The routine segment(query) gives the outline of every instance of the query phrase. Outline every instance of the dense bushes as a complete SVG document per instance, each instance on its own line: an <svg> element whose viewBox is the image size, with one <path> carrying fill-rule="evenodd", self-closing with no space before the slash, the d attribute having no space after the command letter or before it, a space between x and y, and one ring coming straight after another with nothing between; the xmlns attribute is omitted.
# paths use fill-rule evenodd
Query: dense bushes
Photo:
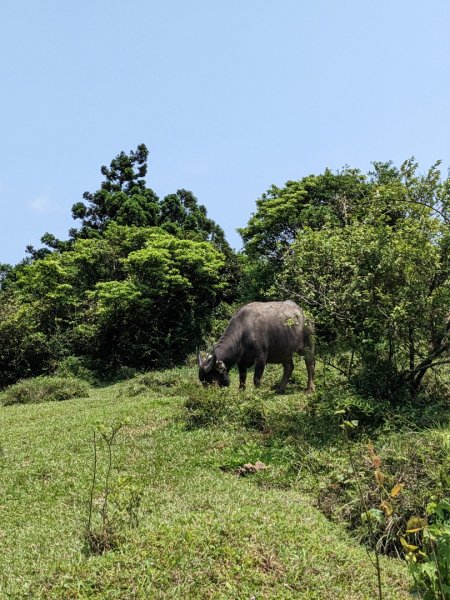
<svg viewBox="0 0 450 600"><path fill-rule="evenodd" d="M39 330L39 324L32 313L11 293L0 291L0 389L12 383L18 379L42 372L49 363L51 353L48 345L48 341L44 333Z"/></svg>
<svg viewBox="0 0 450 600"><path fill-rule="evenodd" d="M99 370L112 370L122 365L136 367L152 367L177 363L194 350L215 306L228 288L224 272L225 258L211 243L178 238L158 228L134 229L111 225L102 239L76 240L70 251L53 253L22 267L16 274L16 281L10 284L9 294L0 294L3 310L0 314L0 338L4 338L3 353L9 352L2 363L3 369L10 363L10 372L17 370L24 375L27 368L31 374L50 368L71 354L85 357L90 367ZM39 353L39 358L32 353L31 341Z"/></svg>
<svg viewBox="0 0 450 600"><path fill-rule="evenodd" d="M423 433L403 431L390 434L378 434L374 443L377 454L380 458L379 469L382 474L382 479L374 477L374 468L368 439L361 439L352 445L352 451L355 461L356 475L345 456L345 447L342 454L336 454L331 457L327 475L321 479L321 485L318 495L318 506L330 518L345 525L362 541L384 553L396 556L403 556L403 551L400 538L406 534L408 520L414 516L425 518L428 503L446 497L450 470L447 435L429 431ZM373 519L373 536L371 536L364 519L360 518L368 509ZM400 486L398 495L391 497L391 491L396 485ZM389 502L387 514L382 510L387 507L384 503ZM361 504L360 491L363 498Z"/></svg>

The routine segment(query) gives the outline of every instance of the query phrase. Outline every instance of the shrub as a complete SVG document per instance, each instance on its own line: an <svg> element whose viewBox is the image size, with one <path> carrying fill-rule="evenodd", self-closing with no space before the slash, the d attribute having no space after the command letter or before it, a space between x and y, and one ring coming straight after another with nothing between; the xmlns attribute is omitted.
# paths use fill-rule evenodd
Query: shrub
<svg viewBox="0 0 450 600"><path fill-rule="evenodd" d="M84 380L92 384L95 380L95 376L92 370L85 365L85 361L81 358L76 356L68 356L59 363L56 373L58 377L65 378L75 378Z"/></svg>
<svg viewBox="0 0 450 600"><path fill-rule="evenodd" d="M198 385L193 383L189 376L189 371L181 369L169 369L171 370L150 371L136 375L123 384L123 393L128 396L132 397L147 393L149 391L155 392L159 391L165 395L176 395L182 390L192 389L193 384L198 391Z"/></svg>
<svg viewBox="0 0 450 600"><path fill-rule="evenodd" d="M216 425L230 419L231 405L233 401L230 394L227 394L228 390L221 390L215 387L211 386L204 389L198 387L189 394L185 404L185 410L186 420L189 427L198 427Z"/></svg>
<svg viewBox="0 0 450 600"><path fill-rule="evenodd" d="M407 522L411 516L425 514L428 503L432 500L439 500L445 496L450 478L450 460L448 454L448 441L444 433L426 431L422 433L409 432L386 437L380 436L375 445L380 456L378 469L382 471L382 484L375 473L370 451L365 444L354 443L352 452L359 481L359 487L348 461L335 464L329 475L327 483L323 480L319 497L319 506L326 515L335 521L344 522L363 542L385 554L396 556L404 555L400 539L407 527ZM393 514L384 514L381 509L383 504L380 490L386 490L387 497L397 484L401 484L401 492L393 499L389 499L393 506ZM361 519L361 513L367 509L361 507L358 486L361 490L365 507L369 508L372 516L376 517L373 523L373 535L369 535L365 524Z"/></svg>
<svg viewBox="0 0 450 600"><path fill-rule="evenodd" d="M372 428L381 424L385 419L391 407L387 401L364 396L359 394L348 384L335 377L319 386L310 406L317 417L322 417L336 422L335 411L345 411L346 418L358 420L362 424L367 425Z"/></svg>
<svg viewBox="0 0 450 600"><path fill-rule="evenodd" d="M449 569L450 551L450 502L444 499L439 503L430 503L427 507L428 520L423 518L413 517L408 521L406 534L420 540L414 539L412 544L402 538L402 542L407 554L409 570L413 577L415 585L415 592L420 593L425 600L450 600L450 573Z"/></svg>
<svg viewBox="0 0 450 600"><path fill-rule="evenodd" d="M136 375L137 371L134 367L125 366L121 365L115 372L113 377L113 381L121 381L133 379Z"/></svg>
<svg viewBox="0 0 450 600"><path fill-rule="evenodd" d="M36 403L65 400L77 397L84 397L89 395L89 385L86 381L72 377L48 376L42 376L32 379L22 380L6 389L0 396L0 403L4 405Z"/></svg>
<svg viewBox="0 0 450 600"><path fill-rule="evenodd" d="M239 418L241 423L248 429L255 429L258 431L265 431L267 428L267 415L263 403L260 398L256 397L246 402L243 402L239 409Z"/></svg>

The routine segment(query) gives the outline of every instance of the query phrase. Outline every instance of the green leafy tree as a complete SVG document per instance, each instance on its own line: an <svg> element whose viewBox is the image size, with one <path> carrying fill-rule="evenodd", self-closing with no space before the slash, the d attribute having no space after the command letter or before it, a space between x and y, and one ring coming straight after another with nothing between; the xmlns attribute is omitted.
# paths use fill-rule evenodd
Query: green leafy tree
<svg viewBox="0 0 450 600"><path fill-rule="evenodd" d="M95 358L106 359L111 365L126 364L137 367L151 367L160 364L173 364L179 361L198 344L207 321L207 317L220 300L226 287L222 275L225 261L223 255L209 243L180 239L162 230L155 229L149 236L144 247L129 253L123 264L127 277L122 281L99 282L88 295L91 304L86 321L78 329L86 353Z"/></svg>
<svg viewBox="0 0 450 600"><path fill-rule="evenodd" d="M73 206L73 217L81 220L81 228L70 231L70 240L63 241L48 233L41 238L46 247L40 249L28 248L29 256L16 267L0 266L0 341L4 343L0 363L0 384L20 376L53 370L60 361L73 354L89 359L93 368L112 369L119 365L146 367L177 363L193 350L208 327L213 309L223 301L234 300L239 276L238 259L226 241L223 231L207 214L206 210L188 190L179 190L161 201L145 183L148 153L144 144L128 154L122 152L106 167L100 168L104 179L98 192L84 194L84 201ZM33 345L39 356L34 356Z"/></svg>
<svg viewBox="0 0 450 600"><path fill-rule="evenodd" d="M49 359L49 350L46 337L39 329L39 324L27 308L18 301L12 293L3 291L0 295L0 388L13 383L18 379L32 375L43 370Z"/></svg>
<svg viewBox="0 0 450 600"><path fill-rule="evenodd" d="M329 349L338 359L337 366L360 384L368 394L392 396L405 387L416 393L427 371L449 361L448 312L450 304L450 271L449 252L450 232L445 217L448 200L448 180L440 181L436 164L423 176L418 176L415 162L407 161L396 175L382 182L374 180L364 200L364 210L354 211L354 216L345 227L331 222L321 229L305 228L301 230L287 252L271 294L293 296L311 311L317 323L317 327Z"/></svg>
<svg viewBox="0 0 450 600"><path fill-rule="evenodd" d="M160 209L159 224L169 232L180 237L185 237L202 241L211 241L217 246L222 249L228 246L226 242L223 230L211 219L207 217L207 212L205 206L199 205L195 196L189 190L181 189L174 194L167 195L160 204Z"/></svg>
<svg viewBox="0 0 450 600"><path fill-rule="evenodd" d="M208 325L213 310L223 299L229 285L224 276L226 260L224 255L209 242L181 239L159 228L141 228L112 225L101 238L77 239L69 251L52 253L23 266L17 273L17 279L0 293L0 386L12 382L18 377L50 371L64 358L73 354L87 358L93 367L105 371L121 365L146 368L177 363L194 350Z"/></svg>
<svg viewBox="0 0 450 600"><path fill-rule="evenodd" d="M244 242L244 265L246 276L243 283L249 297L264 298L283 262L285 254L296 238L299 231L305 228L317 230L330 225L341 227L349 223L357 206L367 193L369 185L365 176L359 170L346 168L336 174L328 169L321 175L311 175L298 181L288 181L283 189L274 185L256 201L257 210L250 219L246 227L239 230Z"/></svg>
<svg viewBox="0 0 450 600"><path fill-rule="evenodd" d="M273 185L256 203L258 209L250 219L246 227L240 229L247 253L252 256L265 257L269 259L281 260L285 251L296 238L298 230L305 227L319 229L329 224L344 226L348 224L360 200L367 194L368 184L365 176L359 170L346 168L336 174L328 169L321 175L311 175L298 181L288 181L283 189Z"/></svg>
<svg viewBox="0 0 450 600"><path fill-rule="evenodd" d="M100 171L105 178L100 189L94 193L85 192L83 196L84 202L77 202L72 208L73 219L79 219L83 222L80 230L71 229L71 237L89 237L104 232L108 224L112 221L122 225L143 227L155 225L158 218L159 209L158 198L152 190L146 187L145 177L147 169L148 150L144 144L140 144L135 151L128 153L122 152L111 161L110 167L102 166Z"/></svg>
<svg viewBox="0 0 450 600"><path fill-rule="evenodd" d="M209 241L226 257L223 273L223 277L227 284L223 299L232 302L237 298L241 276L241 264L236 254L231 248L226 240L223 229L213 220L208 217L205 206L198 204L197 198L188 190L180 189L174 194L170 194L163 199L160 205L159 223L161 228L182 239L190 239L194 241Z"/></svg>
<svg viewBox="0 0 450 600"><path fill-rule="evenodd" d="M4 288L6 280L7 280L13 269L14 268L10 265L5 263L0 263L0 291Z"/></svg>

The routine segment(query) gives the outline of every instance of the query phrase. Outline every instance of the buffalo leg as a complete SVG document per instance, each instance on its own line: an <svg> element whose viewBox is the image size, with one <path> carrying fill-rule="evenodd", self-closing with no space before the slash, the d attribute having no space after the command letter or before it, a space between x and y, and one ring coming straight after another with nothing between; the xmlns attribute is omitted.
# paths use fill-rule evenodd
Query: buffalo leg
<svg viewBox="0 0 450 600"><path fill-rule="evenodd" d="M246 386L247 369L238 365L239 373L239 389L244 390Z"/></svg>
<svg viewBox="0 0 450 600"><path fill-rule="evenodd" d="M261 381L261 379L263 375L265 367L265 360L259 359L258 358L255 362L254 373L254 386L256 387L260 387Z"/></svg>
<svg viewBox="0 0 450 600"><path fill-rule="evenodd" d="M289 360L284 363L283 364L283 375L281 380L276 389L277 389L278 392L284 392L285 389L294 369L294 365L293 360L291 357Z"/></svg>
<svg viewBox="0 0 450 600"><path fill-rule="evenodd" d="M315 391L314 376L315 368L315 364L314 355L310 352L305 352L305 361L307 372L308 379L307 386L307 393L312 393Z"/></svg>

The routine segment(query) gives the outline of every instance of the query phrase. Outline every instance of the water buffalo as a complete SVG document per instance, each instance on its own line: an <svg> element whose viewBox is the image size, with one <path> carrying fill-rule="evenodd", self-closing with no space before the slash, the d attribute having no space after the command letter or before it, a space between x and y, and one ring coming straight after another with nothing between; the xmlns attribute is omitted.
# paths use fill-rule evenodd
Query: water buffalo
<svg viewBox="0 0 450 600"><path fill-rule="evenodd" d="M314 327L312 323L306 323L302 309L291 300L282 302L253 302L242 307L233 316L210 356L205 361L198 355L199 378L204 384L215 383L221 386L229 386L229 370L234 364L238 365L240 388L245 389L247 369L254 365L254 386L259 387L266 363L283 364L283 375L281 381L277 387L278 391L283 392L294 369L293 356L295 352L304 355L308 375L307 392L314 392Z"/></svg>

